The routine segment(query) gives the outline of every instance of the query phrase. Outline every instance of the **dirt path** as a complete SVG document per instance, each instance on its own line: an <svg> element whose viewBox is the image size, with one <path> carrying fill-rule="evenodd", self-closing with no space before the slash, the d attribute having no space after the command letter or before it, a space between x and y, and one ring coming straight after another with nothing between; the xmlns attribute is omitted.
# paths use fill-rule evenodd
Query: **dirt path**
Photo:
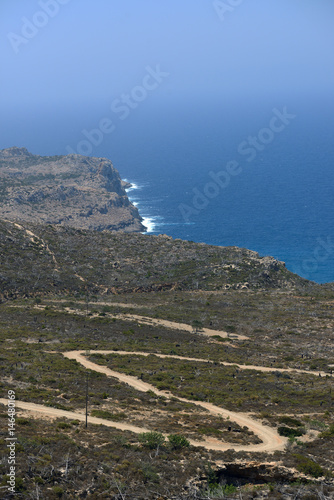
<svg viewBox="0 0 334 500"><path fill-rule="evenodd" d="M224 451L234 448L237 451L265 451L270 452L275 450L284 448L283 438L273 436L273 430L265 428L263 429L268 432L262 434L265 442L259 445L232 445L228 443L219 442L212 438L201 441L197 441L189 439L190 444L197 447L203 447L209 450ZM63 418L85 422L85 414L71 411L62 410L34 403L20 401L16 400L16 408L24 411L24 413L29 412L33 418L42 418L46 419L51 418ZM96 417L88 416L88 424L102 425L124 431L129 431L138 434L151 431L144 427L139 427L129 424L107 420ZM247 425L249 418L245 416L244 423L241 416L240 419L241 425L246 425L257 434L257 426L252 427ZM215 415L221 415L221 408L218 414L216 413L213 405L207 404L208 409ZM6 406L8 402L6 399L0 398L0 403ZM166 438L168 434L162 433ZM259 427L261 425L256 423Z"/></svg>
<svg viewBox="0 0 334 500"><path fill-rule="evenodd" d="M167 358L181 360L185 360L199 362L203 362L212 364L216 364L224 366L233 366L239 369L244 370L254 370L262 372L294 372L317 376L318 378L319 374L323 376L329 375L324 372L314 371L310 371L298 369L288 368L266 367L254 365L243 365L236 363L213 361L208 359L200 358L194 358L182 356L174 355L170 355L157 353L139 352L134 352L115 350L94 350L92 351L88 351L92 354L103 354L134 355L138 355L146 357L152 355L161 358ZM84 353L87 351L73 351L66 353L66 355L79 352ZM74 357L69 359L75 359Z"/></svg>
<svg viewBox="0 0 334 500"><path fill-rule="evenodd" d="M224 451L232 448L238 451L247 451L270 452L277 450L283 450L287 441L285 438L280 437L274 429L263 425L246 414L234 412L223 409L208 402L201 402L189 400L181 397L176 398L180 401L190 403L208 410L212 416L220 416L235 422L242 427L245 426L255 434L262 440L262 444L252 445L238 445L220 442L213 439L199 442L191 440L191 444L198 446L203 446L208 449ZM159 396L163 396L169 399L175 396L168 391L162 391L157 389L152 385L134 377L114 371L104 366L96 364L89 360L84 355L85 351L70 351L62 354L69 359L75 360L87 368L117 379L122 382L127 384L136 389L143 392L151 391ZM101 353L104 351L96 351Z"/></svg>
<svg viewBox="0 0 334 500"><path fill-rule="evenodd" d="M34 416L42 417L61 418L65 417L66 419L85 421L85 414L71 411L62 410L38 404L16 400L15 404L17 408L34 413ZM96 417L88 416L88 421L90 424L103 425L123 430L127 430L136 433L148 432L151 430L132 425L103 419ZM0 403L7 405L8 401L6 399L0 398Z"/></svg>
<svg viewBox="0 0 334 500"><path fill-rule="evenodd" d="M120 313L113 316L114 317L127 320L136 321L140 323L146 324L154 326L163 326L168 328L186 331L194 333L194 330L192 326L187 324L174 322L167 320L152 318L129 314ZM209 328L202 328L199 333L210 337L215 336L219 336L223 338L228 338L240 340L248 340L248 337L242 335L236 334L230 334L224 331L208 329Z"/></svg>
<svg viewBox="0 0 334 500"><path fill-rule="evenodd" d="M231 449L238 451L261 452L273 452L276 450L284 450L287 440L279 436L274 429L263 425L249 416L249 414L233 412L216 406L208 402L204 402L192 401L178 396L177 400L187 403L191 403L199 407L204 408L212 415L222 417L236 423L242 427L245 426L260 438L262 443L254 445L238 445L222 442L211 438L201 441L189 440L193 446L201 446L209 450L224 451ZM85 351L70 351L62 354L69 359L75 360L87 368L117 379L122 382L127 384L136 389L143 392L151 391L160 396L163 396L169 399L174 396L170 392L158 390L150 384L131 376L114 371L104 366L99 365L87 359L84 355ZM85 414L78 412L74 412L62 410L28 402L16 401L16 406L22 410L32 412L33 416L58 418L77 419L81 421L85 421ZM89 423L100 424L111 427L136 433L149 432L149 429L124 423L116 422L89 416L88 419ZM92 353L97 352L106 354L113 351L89 351ZM0 398L0 403L6 405L8 400ZM149 355L148 353L132 353L126 352L126 354ZM115 351L120 355L121 351Z"/></svg>
<svg viewBox="0 0 334 500"><path fill-rule="evenodd" d="M150 306L146 305L141 305L128 303L124 302L125 303L117 302L112 302L100 301L94 302L88 301L89 306L100 306L106 305L112 307L119 307L131 309L139 309L143 308L150 309ZM64 303L72 301L70 300L72 299L65 300L67 299L56 299L58 300L50 299L43 299L47 302L52 303L50 304L57 303ZM87 301L79 300L75 300L75 303L83 304L87 305Z"/></svg>
<svg viewBox="0 0 334 500"><path fill-rule="evenodd" d="M44 247L46 250L51 256L55 265L55 271L59 272L59 266L54 253L51 251L49 247L43 239L24 227L19 224L15 222L4 219L3 220L5 221L12 224L20 230L26 233L27 236L29 240L33 243L35 243L37 239L43 248Z"/></svg>
<svg viewBox="0 0 334 500"><path fill-rule="evenodd" d="M153 326L162 326L167 328L185 331L192 333L194 333L194 329L191 325L183 323L174 322L167 320L136 315L132 314L122 313L118 313L112 314L111 312L112 317L123 320L128 321L134 321L138 323L145 324ZM219 336L223 338L228 338L232 340L249 340L249 337L243 335L232 333L234 334L219 330L214 330L206 328L202 328L198 333L198 335L204 335L210 337ZM76 310L70 307L65 307L64 310L68 312L74 312L80 315L86 315L86 311ZM36 305L34 307L39 309L43 309L46 307L42 305ZM90 318L98 317L98 314L90 316ZM126 307L131 307L133 306L126 305ZM62 311L59 308L58 311Z"/></svg>

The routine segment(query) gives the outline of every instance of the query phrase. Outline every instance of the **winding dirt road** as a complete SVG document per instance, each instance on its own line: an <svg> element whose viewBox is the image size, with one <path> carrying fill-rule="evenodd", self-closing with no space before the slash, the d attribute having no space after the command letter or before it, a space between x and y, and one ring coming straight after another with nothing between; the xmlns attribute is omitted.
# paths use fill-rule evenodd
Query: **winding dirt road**
<svg viewBox="0 0 334 500"><path fill-rule="evenodd" d="M263 452L271 453L277 450L284 450L288 439L279 436L275 430L251 418L248 414L230 411L219 407L207 402L192 401L181 397L175 397L180 401L187 403L191 403L197 406L206 409L212 416L220 416L233 422L235 422L242 427L246 426L251 431L263 441L259 444L245 445L238 445L219 441L213 438L209 438L199 441L189 440L191 445L217 451L225 451L232 448L236 451ZM154 386L135 377L124 374L111 370L107 367L96 364L91 361L84 355L86 351L72 351L61 353L67 358L76 361L88 369L113 377L137 390L144 392L151 391L159 396L163 396L168 399L175 398L173 394L167 391L158 390ZM31 412L34 417L39 417L64 418L74 420L85 421L85 414L81 412L77 412L62 410L38 404L16 400L16 407L26 412ZM151 430L144 427L140 427L130 424L115 422L95 417L89 416L88 420L90 424L103 425L125 431L130 431L136 433L148 432ZM107 354L114 353L121 354L144 355L148 357L149 353L113 351L90 351L91 354L96 353ZM0 398L0 403L7 405L7 399ZM162 357L172 357L167 355L159 355ZM193 359L191 358L184 358L180 357L180 359Z"/></svg>
<svg viewBox="0 0 334 500"><path fill-rule="evenodd" d="M217 441L213 438L201 441L197 441L189 439L190 444L196 447L203 447L209 450L221 451L225 451L229 449L233 449L237 451L262 451L271 452L284 449L285 443L281 437L274 435L272 429L264 428L265 432L261 432L261 437L265 441L258 445L239 445L224 443ZM58 418L63 418L85 422L85 414L76 412L62 410L34 403L20 401L16 400L16 408L32 414L33 417L39 418L43 417ZM88 424L102 425L124 431L129 431L138 434L145 432L150 432L151 430L146 428L124 423L116 422L95 417L88 416ZM257 426L261 427L261 424L253 421L256 425L252 427L248 424L249 418L245 417L244 421L239 417L239 425L247 425L249 429L258 434L257 430ZM215 412L215 406L205 403L201 406L204 406L215 415L221 415L224 410L218 409L219 413ZM0 398L0 403L6 406L8 402L5 398ZM168 434L162 433L167 439ZM243 414L236 414L240 416Z"/></svg>
<svg viewBox="0 0 334 500"><path fill-rule="evenodd" d="M274 429L263 425L246 414L223 409L208 402L202 402L189 400L185 398L175 396L168 391L162 391L157 389L152 385L135 377L114 371L105 366L99 365L91 361L84 355L86 351L70 351L62 354L69 359L75 360L87 368L104 374L110 377L114 377L120 381L129 385L137 390L144 392L151 391L159 396L163 396L169 399L174 396L180 401L193 404L209 411L212 416L220 416L235 422L241 426L245 426L260 438L262 443L254 445L238 445L227 443L223 443L213 439L209 439L200 442L196 441L190 441L195 446L202 446L208 449L221 451L225 451L232 448L237 451L247 451L270 452L277 450L283 450L287 440L278 435ZM108 354L114 351L90 351L91 354L95 353ZM131 353L127 352L126 354L141 355L137 352ZM145 432L142 428L140 432ZM120 351L114 352L120 354ZM146 352L145 355L150 355Z"/></svg>

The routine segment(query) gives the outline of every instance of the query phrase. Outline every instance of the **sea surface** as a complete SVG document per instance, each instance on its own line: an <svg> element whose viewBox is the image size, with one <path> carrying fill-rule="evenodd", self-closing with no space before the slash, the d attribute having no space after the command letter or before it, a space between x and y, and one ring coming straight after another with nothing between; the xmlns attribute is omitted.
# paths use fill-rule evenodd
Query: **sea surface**
<svg viewBox="0 0 334 500"><path fill-rule="evenodd" d="M150 234L164 233L176 238L217 245L246 247L262 255L270 255L285 262L288 269L308 279L321 283L334 281L334 204L333 199L334 177L334 115L327 107L329 103L305 103L296 101L277 103L273 100L260 109L226 108L182 110L189 118L168 112L150 123L149 117L131 144L122 147L122 143L108 153L122 175L134 185L128 194L137 207ZM283 113L285 105L288 115L295 115L282 131L271 134L267 130L276 111ZM246 155L246 144L250 136L257 137L256 147ZM272 124L278 128L278 120ZM234 175L226 175L229 169Z"/></svg>
<svg viewBox="0 0 334 500"><path fill-rule="evenodd" d="M35 154L67 154L66 145L75 149L83 138L82 129L92 130L103 116L112 118L115 124L115 132L104 136L100 144L92 145L90 155L110 158L122 177L133 184L128 193L130 199L136 204L149 234L163 233L173 237L216 245L245 247L258 252L261 256L270 255L285 262L288 269L308 279L321 283L334 282L334 208L333 197L334 175L334 103L324 96L292 96L268 97L255 100L214 102L210 100L176 101L171 97L168 102L160 102L153 96L138 105L124 121L113 115L106 103L95 109L87 108L77 113L75 122L73 112L64 118L64 110L54 114L48 130L46 116L35 119L23 137L19 136L20 125L13 126L16 136L10 134L7 122L6 143L1 147L25 146Z"/></svg>

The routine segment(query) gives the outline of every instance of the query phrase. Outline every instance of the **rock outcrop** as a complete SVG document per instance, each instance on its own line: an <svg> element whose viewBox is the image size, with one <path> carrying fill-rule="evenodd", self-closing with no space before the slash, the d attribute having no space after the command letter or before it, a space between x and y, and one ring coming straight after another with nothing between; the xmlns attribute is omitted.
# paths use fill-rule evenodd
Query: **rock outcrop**
<svg viewBox="0 0 334 500"><path fill-rule="evenodd" d="M145 231L138 210L129 200L125 190L130 185L123 181L111 161L105 158L93 158L80 155L54 156L43 156L33 155L24 148L13 147L0 151L0 217L9 220L61 225L82 229L104 230L134 232Z"/></svg>

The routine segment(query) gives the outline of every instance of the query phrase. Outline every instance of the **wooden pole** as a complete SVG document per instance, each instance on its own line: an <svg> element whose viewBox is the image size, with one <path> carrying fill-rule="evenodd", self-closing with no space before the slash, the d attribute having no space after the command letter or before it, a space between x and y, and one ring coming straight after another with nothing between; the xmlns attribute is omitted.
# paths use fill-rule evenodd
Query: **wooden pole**
<svg viewBox="0 0 334 500"><path fill-rule="evenodd" d="M88 373L87 371L86 382L86 413L85 426L87 429L88 421Z"/></svg>

